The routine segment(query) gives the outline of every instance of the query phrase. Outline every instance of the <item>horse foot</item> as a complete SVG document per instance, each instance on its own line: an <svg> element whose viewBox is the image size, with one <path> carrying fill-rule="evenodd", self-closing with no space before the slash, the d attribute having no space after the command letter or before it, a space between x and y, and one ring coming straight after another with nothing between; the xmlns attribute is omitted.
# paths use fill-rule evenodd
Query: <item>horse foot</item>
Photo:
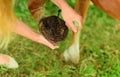
<svg viewBox="0 0 120 77"><path fill-rule="evenodd" d="M67 49L65 51L63 54L65 59L65 61L70 61L75 64L78 64L79 63L80 55L79 44L75 44L71 46Z"/></svg>

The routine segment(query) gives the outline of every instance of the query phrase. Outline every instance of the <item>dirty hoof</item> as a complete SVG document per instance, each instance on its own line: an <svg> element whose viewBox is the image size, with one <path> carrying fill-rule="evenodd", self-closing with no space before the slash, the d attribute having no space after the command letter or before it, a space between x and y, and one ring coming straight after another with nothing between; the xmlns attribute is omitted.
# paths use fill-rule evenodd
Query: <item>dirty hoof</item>
<svg viewBox="0 0 120 77"><path fill-rule="evenodd" d="M54 43L61 41L62 41L66 38L68 33L68 29L67 26L66 26L64 21L58 17L56 16L49 16L51 17L46 17L40 20L40 22L39 29L42 34L43 34L46 39Z"/></svg>

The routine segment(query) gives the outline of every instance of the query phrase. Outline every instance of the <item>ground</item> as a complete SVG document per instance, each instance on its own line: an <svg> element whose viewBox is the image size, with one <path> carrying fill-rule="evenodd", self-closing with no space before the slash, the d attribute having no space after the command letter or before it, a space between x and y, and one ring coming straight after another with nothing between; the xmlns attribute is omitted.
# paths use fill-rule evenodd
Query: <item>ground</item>
<svg viewBox="0 0 120 77"><path fill-rule="evenodd" d="M62 54L65 49L69 47L71 38L71 31L69 31L69 35L65 41L60 43L59 42L60 48L56 49L57 50L52 50L45 46L32 41L21 36L15 36L12 41L9 45L8 49L1 49L0 52L11 56L14 57L19 64L19 68L17 69L5 69L7 68L1 66L0 71L0 77L119 77L120 75L120 27L119 22L111 18L98 8L93 5L90 5L90 6L86 22L81 33L80 42L80 52L81 50L80 57L80 61L78 65L73 65L69 63L65 63ZM17 0L16 11L17 16L32 28L36 31L38 32L38 28L36 23L29 12L27 8L27 0ZM56 6L53 10L47 11L46 10L46 14L51 14L52 11L57 11L54 9L58 9ZM45 7L49 10L49 8L55 6L50 3L48 3L49 5Z"/></svg>

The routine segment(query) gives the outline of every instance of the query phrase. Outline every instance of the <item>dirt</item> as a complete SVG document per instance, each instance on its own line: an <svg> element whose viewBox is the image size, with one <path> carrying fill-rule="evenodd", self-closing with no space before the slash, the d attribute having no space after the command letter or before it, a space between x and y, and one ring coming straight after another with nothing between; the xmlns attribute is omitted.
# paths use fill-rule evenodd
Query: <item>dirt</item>
<svg viewBox="0 0 120 77"><path fill-rule="evenodd" d="M45 17L40 20L39 25L39 29L42 34L43 34L46 39L54 43L55 43L65 40L65 38L66 38L68 33L68 29L67 26L66 26L64 21L58 17L56 16L48 16L50 17Z"/></svg>

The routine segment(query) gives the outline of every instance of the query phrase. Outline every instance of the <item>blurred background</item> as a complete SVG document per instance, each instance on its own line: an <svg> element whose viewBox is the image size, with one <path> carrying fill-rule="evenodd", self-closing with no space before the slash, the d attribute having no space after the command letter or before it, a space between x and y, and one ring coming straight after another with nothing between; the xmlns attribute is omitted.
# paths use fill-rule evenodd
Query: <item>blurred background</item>
<svg viewBox="0 0 120 77"><path fill-rule="evenodd" d="M10 55L10 56L14 57L19 64L19 68L17 69L8 69L2 66L0 68L0 77L120 77L120 27L120 22L117 21L113 19L106 14L101 10L91 3L88 12L86 21L82 31L81 30L80 43L80 61L78 65L73 65L69 63L64 62L64 59L62 55L65 49L69 47L71 39L71 31L69 31L69 35L65 41L59 43L60 48L53 50L52 50L45 46L37 43L25 38L18 35L15 36L9 46L8 49L4 49L0 50L1 53ZM38 30L38 26L36 22L33 18L29 11L27 6L28 0L17 0L15 6L16 15L33 29L37 32L39 32ZM60 9L48 0L45 5L45 14L46 16L53 15L57 15L57 11ZM76 0L67 0L70 6L74 8L75 1Z"/></svg>

